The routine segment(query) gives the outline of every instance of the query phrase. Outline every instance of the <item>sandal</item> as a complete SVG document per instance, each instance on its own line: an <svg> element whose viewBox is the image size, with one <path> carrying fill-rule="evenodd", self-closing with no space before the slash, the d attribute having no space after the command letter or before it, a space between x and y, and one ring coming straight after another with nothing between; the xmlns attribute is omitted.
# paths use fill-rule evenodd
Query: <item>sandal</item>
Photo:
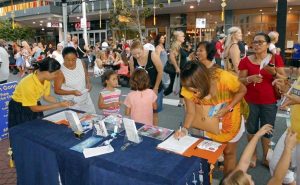
<svg viewBox="0 0 300 185"><path fill-rule="evenodd" d="M218 161L218 163L217 163L219 171L223 171L224 169L224 161Z"/></svg>

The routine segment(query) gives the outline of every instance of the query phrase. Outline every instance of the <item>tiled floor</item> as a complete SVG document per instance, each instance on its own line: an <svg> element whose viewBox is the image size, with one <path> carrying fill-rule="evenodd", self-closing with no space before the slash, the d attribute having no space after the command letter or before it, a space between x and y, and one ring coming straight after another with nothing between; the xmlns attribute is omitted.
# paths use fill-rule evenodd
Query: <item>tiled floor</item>
<svg viewBox="0 0 300 185"><path fill-rule="evenodd" d="M9 158L7 154L8 150L9 142L8 138L0 141L0 185L16 185L17 183L16 176L16 172L15 168L10 168L9 165Z"/></svg>

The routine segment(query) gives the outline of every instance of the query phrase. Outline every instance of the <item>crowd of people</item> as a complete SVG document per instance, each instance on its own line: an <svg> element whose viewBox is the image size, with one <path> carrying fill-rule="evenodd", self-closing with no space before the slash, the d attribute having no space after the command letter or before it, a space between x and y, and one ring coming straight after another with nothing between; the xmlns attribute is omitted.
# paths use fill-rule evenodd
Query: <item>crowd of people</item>
<svg viewBox="0 0 300 185"><path fill-rule="evenodd" d="M8 68L8 64L15 64L11 70L17 70L22 79L17 86L9 105L9 128L27 121L41 117L43 111L64 107L69 107L91 113L96 113L94 103L98 101L98 108L102 110L103 115L121 114L120 107L125 106L125 114L137 122L152 125L159 125L158 113L163 111L163 97L174 93L180 97L179 107L183 106L185 110L184 120L180 129L176 131L175 136L179 138L191 133L195 135L199 134L218 142L227 143L226 147L219 161L223 166L224 179L221 184L228 185L243 185L254 184L247 172L248 167L255 168L258 157L256 153L257 142L261 138L263 151L262 164L269 168L272 176L268 184L295 184L300 185L300 167L296 171L288 168L292 159L292 167L300 166L300 128L299 124L300 98L300 78L293 83L285 72L284 67L284 61L280 54L280 49L275 46L279 36L278 32L262 33L257 33L253 38L250 49L242 40L242 30L238 27L232 27L227 32L218 34L216 39L210 42L204 41L197 44L194 52L192 44L186 42L184 32L175 30L169 51L165 46L165 35L159 35L155 38L148 37L143 44L140 40L127 41L123 40L118 43L113 43L105 41L94 46L86 46L84 39L69 35L66 41L58 44L56 48L49 44L45 46L41 43L29 45L25 40L20 44L14 43L8 47L3 40L0 41L1 75L0 82L5 83L8 78L8 73L2 73L3 68ZM270 149L272 134L275 128L276 115L280 99L285 99L281 103L280 109L289 110L291 119L291 126L282 136L272 155ZM90 77L96 78L101 77L103 88L99 94L98 100L92 99L90 93L92 87ZM246 130L248 143L239 162L237 162L237 145ZM124 102L120 100L121 92L118 84L130 86L131 91L127 96ZM50 91L52 81L54 92L58 95L59 99L52 98ZM210 110L215 107L221 107L216 114L210 115ZM47 105L41 105L40 98L46 99Z"/></svg>

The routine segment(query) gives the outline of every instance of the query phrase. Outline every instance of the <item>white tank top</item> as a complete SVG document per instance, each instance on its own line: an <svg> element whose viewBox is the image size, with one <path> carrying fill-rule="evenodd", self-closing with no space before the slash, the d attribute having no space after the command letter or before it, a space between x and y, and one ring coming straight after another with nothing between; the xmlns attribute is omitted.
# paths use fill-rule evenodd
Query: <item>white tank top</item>
<svg viewBox="0 0 300 185"><path fill-rule="evenodd" d="M64 76L65 80L65 82L63 83L61 88L64 90L77 90L81 92L86 88L86 84L85 73L83 66L83 65L80 59L77 59L76 61L76 65L75 69L71 70L65 67L63 63L60 70L61 70ZM63 95L62 98L66 100L71 100L76 96L72 95Z"/></svg>

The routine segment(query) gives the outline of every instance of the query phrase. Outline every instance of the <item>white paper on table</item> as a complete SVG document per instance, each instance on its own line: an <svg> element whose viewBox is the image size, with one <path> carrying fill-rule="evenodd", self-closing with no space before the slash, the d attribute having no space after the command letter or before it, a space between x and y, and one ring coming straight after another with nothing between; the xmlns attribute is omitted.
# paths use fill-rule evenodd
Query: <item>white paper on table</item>
<svg viewBox="0 0 300 185"><path fill-rule="evenodd" d="M201 142L197 145L197 148L204 150L207 150L213 152L217 151L218 149L222 144L221 144L217 142L206 140L205 140Z"/></svg>
<svg viewBox="0 0 300 185"><path fill-rule="evenodd" d="M158 145L158 148L167 150L180 154L182 154L191 146L197 141L200 139L198 138L197 138L189 136L185 136L181 138L178 141L178 139L174 137L174 134L167 139Z"/></svg>
<svg viewBox="0 0 300 185"><path fill-rule="evenodd" d="M83 128L80 121L78 116L77 113L76 113L73 111L65 111L65 115L70 125L70 126L74 132L83 132Z"/></svg>
<svg viewBox="0 0 300 185"><path fill-rule="evenodd" d="M96 156L105 154L114 152L114 148L110 145L106 145L108 146L104 146L92 148L85 148L83 151L84 157L87 158Z"/></svg>
<svg viewBox="0 0 300 185"><path fill-rule="evenodd" d="M129 119L127 118L123 118L124 126L126 133L127 139L132 142L137 143L139 143L140 142L140 138L138 134L134 120Z"/></svg>
<svg viewBox="0 0 300 185"><path fill-rule="evenodd" d="M95 124L94 125L96 129L97 133L95 134L99 136L107 137L108 135L107 129L103 120L99 121Z"/></svg>
<svg viewBox="0 0 300 185"><path fill-rule="evenodd" d="M65 111L64 111L57 113L46 117L44 118L43 119L43 120L47 120L55 123L62 120L66 120Z"/></svg>

